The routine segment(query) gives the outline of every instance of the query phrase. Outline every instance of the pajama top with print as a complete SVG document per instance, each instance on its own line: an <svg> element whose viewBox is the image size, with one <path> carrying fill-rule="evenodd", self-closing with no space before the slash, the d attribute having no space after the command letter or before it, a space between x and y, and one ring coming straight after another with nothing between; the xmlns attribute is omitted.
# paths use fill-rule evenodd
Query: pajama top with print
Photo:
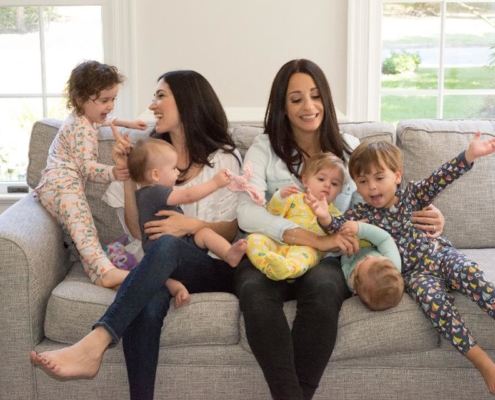
<svg viewBox="0 0 495 400"><path fill-rule="evenodd" d="M450 290L457 290L476 303L493 318L495 318L495 285L488 281L479 265L451 245L450 241L439 237L436 242L430 239L411 222L412 212L423 209L445 188L472 168L465 158L465 152L444 164L426 179L409 183L405 189L397 191L398 200L389 208L376 208L366 204L358 204L344 214L347 219L364 220L389 232L395 241L401 255L403 266L403 272L407 291L420 306L425 315L439 332L462 354L466 354L476 343L454 304L454 297L450 294ZM333 219L330 230L336 232L345 221L342 217Z"/></svg>

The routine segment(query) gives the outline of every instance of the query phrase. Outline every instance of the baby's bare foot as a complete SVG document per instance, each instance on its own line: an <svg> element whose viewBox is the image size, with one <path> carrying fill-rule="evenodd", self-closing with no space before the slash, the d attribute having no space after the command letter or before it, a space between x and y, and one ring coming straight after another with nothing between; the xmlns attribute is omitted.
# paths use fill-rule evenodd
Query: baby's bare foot
<svg viewBox="0 0 495 400"><path fill-rule="evenodd" d="M111 341L111 337L104 328L100 327L94 330L84 338L75 344L69 347L53 351L49 351L38 354L33 351L30 354L31 361L36 365L42 368L45 373L54 378L59 379L75 380L80 379L92 379L97 375L104 352Z"/></svg>
<svg viewBox="0 0 495 400"><path fill-rule="evenodd" d="M181 306L190 302L190 295L187 289L185 288L180 288L174 297L174 308L178 308Z"/></svg>
<svg viewBox="0 0 495 400"><path fill-rule="evenodd" d="M241 239L234 243L228 251L224 259L224 261L228 263L231 267L237 267L245 253L247 249L247 242L245 239Z"/></svg>

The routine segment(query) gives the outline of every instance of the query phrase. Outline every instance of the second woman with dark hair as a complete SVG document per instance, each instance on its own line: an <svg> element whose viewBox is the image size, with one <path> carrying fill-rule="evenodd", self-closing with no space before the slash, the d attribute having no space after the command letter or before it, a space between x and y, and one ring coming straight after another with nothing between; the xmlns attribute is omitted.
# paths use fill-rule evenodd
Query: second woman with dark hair
<svg viewBox="0 0 495 400"><path fill-rule="evenodd" d="M339 257L326 257L315 267L296 279L275 281L270 279L252 265L249 260L242 261L235 271L235 289L244 316L247 339L264 375L274 399L311 399L317 388L334 348L337 334L339 312L343 301L351 295L340 267ZM250 182L268 200L280 188L296 183L303 189L300 179L303 166L310 157L321 152L331 152L347 162L351 150L359 144L359 140L349 134L340 134L329 85L321 69L313 62L303 59L287 62L278 72L273 82L265 118L265 134L257 136L243 160L252 164L253 172ZM298 226L295 222L273 215L263 207L258 205L248 196L242 193L239 197L238 218L240 228L250 233L259 232L279 242L291 245L310 246L324 252L338 250L351 255L358 250L357 238L339 235L319 236ZM358 198L355 185L347 174L341 193L333 203L343 213ZM283 310L283 302L297 299L297 312L291 330Z"/></svg>
<svg viewBox="0 0 495 400"><path fill-rule="evenodd" d="M155 243L149 248L140 264L130 272L120 288L114 301L89 334L77 343L67 348L38 354L31 352L31 358L34 363L40 365L49 375L67 379L93 378L97 373L105 350L110 346L114 346L122 337L130 388L131 400L153 400L156 371L158 363L160 336L164 318L168 311L171 296L164 283L170 277L182 282L191 293L204 292L232 292L233 270L227 263L209 256L198 248L180 238L207 227L229 240L233 240L237 232L236 209L238 195L223 187L208 197L183 207L184 215L170 210L159 212L169 218L149 222L145 231ZM185 188L208 180L225 167L238 175L240 166L232 140L227 130L227 119L218 98L206 79L194 71L176 71L160 76L151 108L156 118L156 132L154 136L170 142L177 151L180 185ZM140 238L140 231L134 192L137 186L129 179L125 184L125 210L126 222L133 236ZM130 145L122 138L116 146L121 152Z"/></svg>

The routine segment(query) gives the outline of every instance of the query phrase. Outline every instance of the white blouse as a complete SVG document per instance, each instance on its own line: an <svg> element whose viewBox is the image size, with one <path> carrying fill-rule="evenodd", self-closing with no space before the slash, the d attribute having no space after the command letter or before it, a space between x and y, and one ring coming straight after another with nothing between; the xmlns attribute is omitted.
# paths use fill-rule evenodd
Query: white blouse
<svg viewBox="0 0 495 400"><path fill-rule="evenodd" d="M186 216L209 222L232 221L237 218L237 213L238 193L230 191L227 187L223 187L208 196L194 203L180 205ZM218 172L222 169L226 168L238 176L240 172L240 163L241 157L237 150L235 153L238 157L220 150L213 154L210 160L212 167L205 166L202 170L195 178L183 185L174 187L175 190L179 190L205 182L209 180ZM133 254L141 255L142 251L139 247L141 242L132 237L125 223L124 214L124 186L122 181L114 181L109 186L101 199L112 207L117 208L117 214L125 232L130 235L131 245L125 247ZM137 251L133 247L138 247Z"/></svg>

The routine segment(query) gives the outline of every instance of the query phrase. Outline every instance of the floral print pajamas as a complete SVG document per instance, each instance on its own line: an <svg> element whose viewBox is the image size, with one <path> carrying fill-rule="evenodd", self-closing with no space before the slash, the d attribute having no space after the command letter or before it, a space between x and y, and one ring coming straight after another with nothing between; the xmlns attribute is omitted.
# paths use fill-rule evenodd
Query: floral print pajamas
<svg viewBox="0 0 495 400"><path fill-rule="evenodd" d="M72 113L64 122L56 136L50 148L46 167L42 173L42 178L35 192L41 203L56 219L69 234L79 252L84 270L93 283L110 269L115 268L106 255L99 241L97 232L84 190L86 180L104 183L114 180L113 167L97 163L98 149L98 126L92 126L86 118Z"/></svg>

